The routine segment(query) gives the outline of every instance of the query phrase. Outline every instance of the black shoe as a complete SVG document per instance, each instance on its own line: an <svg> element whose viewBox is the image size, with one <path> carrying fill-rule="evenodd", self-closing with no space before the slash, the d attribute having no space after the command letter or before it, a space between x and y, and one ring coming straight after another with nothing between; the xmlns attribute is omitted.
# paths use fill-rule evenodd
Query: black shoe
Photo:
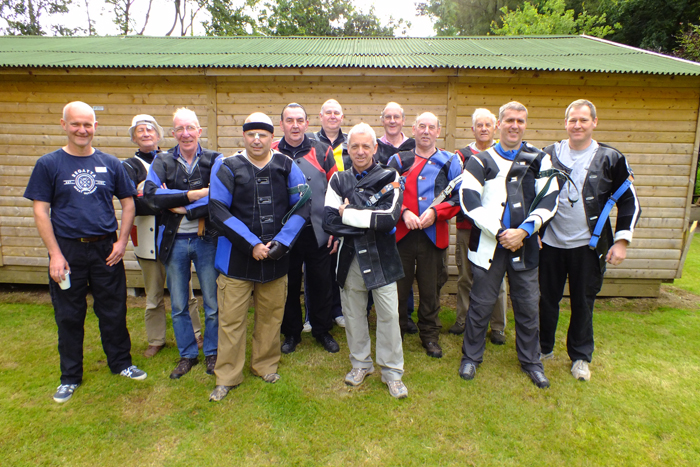
<svg viewBox="0 0 700 467"><path fill-rule="evenodd" d="M524 372L529 376L532 381L538 388L542 389L550 387L550 383L544 374L544 372L539 370L527 371L523 369L523 373Z"/></svg>
<svg viewBox="0 0 700 467"><path fill-rule="evenodd" d="M321 343L325 350L330 353L335 353L339 352L339 345L331 335L327 331L315 337L318 342Z"/></svg>
<svg viewBox="0 0 700 467"><path fill-rule="evenodd" d="M469 362L465 362L460 365L459 372L460 377L465 380L471 380L475 377L476 369L476 365Z"/></svg>
<svg viewBox="0 0 700 467"><path fill-rule="evenodd" d="M434 358L442 358L443 354L442 350L440 346L437 342L427 342L429 343L423 345L426 350L427 355Z"/></svg>
<svg viewBox="0 0 700 467"><path fill-rule="evenodd" d="M199 362L198 358L185 358L181 358L176 367L170 374L170 379L178 379L189 372L193 366L197 365Z"/></svg>
<svg viewBox="0 0 700 467"><path fill-rule="evenodd" d="M462 322L461 323L457 321L457 322L453 323L455 324L449 328L448 332L452 334L459 335L464 334L465 330L466 323Z"/></svg>
<svg viewBox="0 0 700 467"><path fill-rule="evenodd" d="M289 335L291 336L286 336L284 341L281 347L281 352L285 354L293 353L298 345L301 341L300 337Z"/></svg>
<svg viewBox="0 0 700 467"><path fill-rule="evenodd" d="M217 355L215 354L213 355L205 356L205 361L207 369L206 368L206 373L210 375L214 375L215 365L216 367Z"/></svg>
<svg viewBox="0 0 700 467"><path fill-rule="evenodd" d="M503 345L506 343L506 339L505 334L501 331L493 331L492 329L490 338L491 342L495 345Z"/></svg>
<svg viewBox="0 0 700 467"><path fill-rule="evenodd" d="M419 331L414 321L409 316L408 320L406 333L411 334L417 334Z"/></svg>

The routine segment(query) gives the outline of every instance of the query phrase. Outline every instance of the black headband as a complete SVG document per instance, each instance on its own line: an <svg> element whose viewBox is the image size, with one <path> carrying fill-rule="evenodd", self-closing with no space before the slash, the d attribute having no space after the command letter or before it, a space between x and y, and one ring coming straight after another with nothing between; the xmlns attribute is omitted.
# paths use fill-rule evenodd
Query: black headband
<svg viewBox="0 0 700 467"><path fill-rule="evenodd" d="M263 130L267 131L272 134L274 134L274 128L271 124L263 122L248 122L243 124L243 131L246 132L252 130Z"/></svg>

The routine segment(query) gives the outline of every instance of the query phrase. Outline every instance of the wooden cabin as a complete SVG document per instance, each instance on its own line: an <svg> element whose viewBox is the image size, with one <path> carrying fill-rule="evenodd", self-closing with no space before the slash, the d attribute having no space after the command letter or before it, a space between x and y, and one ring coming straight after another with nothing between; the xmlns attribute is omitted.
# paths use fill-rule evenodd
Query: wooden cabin
<svg viewBox="0 0 700 467"><path fill-rule="evenodd" d="M396 101L405 108L408 125L403 130L410 136L410 123L419 112L430 111L439 116L443 127L438 145L452 151L464 147L472 140L470 115L478 107L486 107L496 114L500 105L515 99L530 109L525 139L539 148L566 137L563 111L572 100L586 97L597 105L599 124L593 137L626 153L634 172L643 211L627 260L620 266L608 268L603 295L656 296L661 284L680 276L700 141L700 65L586 36L433 38L296 38L242 37L222 38L86 37L0 37L0 283L47 283L47 254L34 225L31 202L22 196L37 157L66 144L59 122L64 104L79 99L95 107L99 124L93 145L122 159L132 156L135 148L127 132L134 114L153 114L164 128L170 128L173 110L184 105L196 111L204 129L202 145L229 154L242 147L241 124L252 111L266 112L275 122L284 104L295 101L307 107L313 132L320 128L318 113L323 102L334 97L344 106L344 131L362 120L384 134L378 117L387 102ZM141 287L141 276L132 251L125 259L130 287ZM451 247L448 291L453 291L457 272ZM166 149L176 144L171 136L160 144Z"/></svg>

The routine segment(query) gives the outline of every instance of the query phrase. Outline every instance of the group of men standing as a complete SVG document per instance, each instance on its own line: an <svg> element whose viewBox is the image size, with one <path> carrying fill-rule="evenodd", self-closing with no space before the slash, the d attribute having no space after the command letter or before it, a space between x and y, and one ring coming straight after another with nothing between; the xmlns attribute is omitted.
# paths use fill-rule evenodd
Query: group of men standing
<svg viewBox="0 0 700 467"><path fill-rule="evenodd" d="M301 342L303 319L299 292L304 284L306 309L313 337L329 353L340 351L331 332L337 314L343 317L352 367L344 383L358 387L374 371L367 311L373 300L377 317L376 360L392 397L403 398L409 394L403 380L403 339L413 323L407 310L415 279L418 289L417 331L428 356L441 359L440 290L446 281L450 218L457 216L457 263L459 268L457 318L449 333L464 334L459 375L472 380L483 357L488 322L493 344L506 343L506 273L515 321L517 354L523 370L538 388L549 387L542 361L552 357L560 302L568 275L572 315L566 343L574 377L588 381L593 348L592 312L595 298L601 287L605 265L622 263L640 212L629 167L623 154L591 138L597 121L595 105L585 100L574 101L565 112L567 139L541 150L523 141L527 123L527 109L515 100L501 107L498 118L486 109L477 109L471 118L475 142L453 154L436 147L441 121L429 111L418 116L412 126L413 139L403 133L405 114L399 103L389 102L380 116L386 134L379 139L367 123L357 124L346 134L342 132L343 108L332 98L320 110L322 130L307 134L309 118L301 104L289 103L280 114L281 139L273 142L275 127L268 115L253 112L242 125L244 149L228 157L200 146L202 129L195 113L183 107L174 113L172 134L179 144L165 153L158 148L164 131L151 115L135 115L129 133L139 151L123 163L91 146L97 124L92 107L78 101L66 105L61 123L69 141L64 148L39 158L24 196L33 200L37 228L49 252L50 288L58 325L62 380L53 400L65 403L82 381L82 341L88 288L93 293L103 345L111 372L142 380L147 374L132 364L126 320L126 282L122 259L130 231L146 287L147 358L156 355L165 345L164 281L170 291L173 327L180 358L170 377L177 380L199 363L199 349L203 350L207 373L217 377L210 401L219 401L243 381L247 311L252 293L255 311L251 364L252 372L270 384L278 381L281 353L293 353ZM192 289L192 264L196 270L204 304L205 319L203 333ZM123 205L119 235L111 199L115 195ZM615 235L607 218L614 202L618 209Z"/></svg>

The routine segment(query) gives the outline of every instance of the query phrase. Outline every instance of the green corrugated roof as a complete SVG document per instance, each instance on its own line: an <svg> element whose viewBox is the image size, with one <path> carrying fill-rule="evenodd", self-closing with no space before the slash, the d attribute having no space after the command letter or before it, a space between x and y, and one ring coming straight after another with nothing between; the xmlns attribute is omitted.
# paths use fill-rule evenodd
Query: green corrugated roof
<svg viewBox="0 0 700 467"><path fill-rule="evenodd" d="M681 75L700 76L700 64L681 60L585 36L534 36L439 38L328 38L294 37L149 37L137 36L115 37L62 37L0 36L0 67L136 68L186 68L293 67L298 68L325 67L378 68L462 68L626 73Z"/></svg>

